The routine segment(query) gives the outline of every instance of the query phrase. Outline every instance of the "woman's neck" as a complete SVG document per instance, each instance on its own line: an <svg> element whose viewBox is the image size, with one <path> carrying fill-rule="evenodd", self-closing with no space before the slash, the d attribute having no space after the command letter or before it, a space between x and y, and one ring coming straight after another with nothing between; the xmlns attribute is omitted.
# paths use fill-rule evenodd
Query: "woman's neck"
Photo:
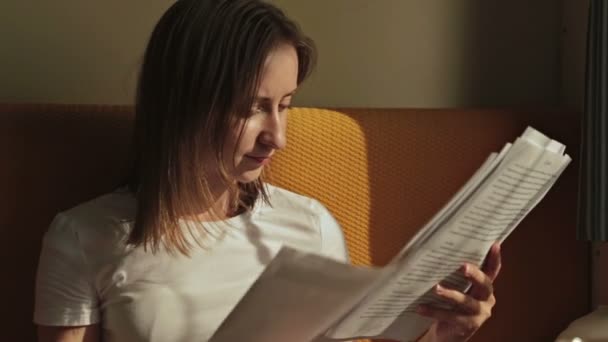
<svg viewBox="0 0 608 342"><path fill-rule="evenodd" d="M211 192L215 200L205 209L200 213L189 216L199 221L207 222L211 221L224 220L241 214L244 210L240 206L234 207L235 200L231 197L231 193L228 188L224 188L220 189L216 188Z"/></svg>

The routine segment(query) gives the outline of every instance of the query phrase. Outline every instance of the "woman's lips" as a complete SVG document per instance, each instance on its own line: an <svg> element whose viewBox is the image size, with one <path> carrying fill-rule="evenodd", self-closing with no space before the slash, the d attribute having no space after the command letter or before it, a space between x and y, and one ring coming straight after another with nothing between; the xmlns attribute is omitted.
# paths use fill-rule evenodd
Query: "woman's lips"
<svg viewBox="0 0 608 342"><path fill-rule="evenodd" d="M259 164L265 165L269 163L271 158L272 157L266 156L257 156L245 155L247 158Z"/></svg>

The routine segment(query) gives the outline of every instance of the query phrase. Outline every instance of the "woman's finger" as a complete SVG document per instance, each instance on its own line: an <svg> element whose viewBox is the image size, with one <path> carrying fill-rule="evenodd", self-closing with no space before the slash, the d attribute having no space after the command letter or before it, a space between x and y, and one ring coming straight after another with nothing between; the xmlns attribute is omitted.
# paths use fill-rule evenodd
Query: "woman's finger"
<svg viewBox="0 0 608 342"><path fill-rule="evenodd" d="M501 247L499 243L495 243L491 248L487 256L483 266L482 271L488 275L492 282L496 279L499 273L502 266L501 255Z"/></svg>
<svg viewBox="0 0 608 342"><path fill-rule="evenodd" d="M459 291L447 288L440 285L436 285L434 292L440 297L450 303L454 305L456 309L466 314L471 314L475 315L481 313L481 305L479 301L470 296L463 293Z"/></svg>
<svg viewBox="0 0 608 342"><path fill-rule="evenodd" d="M469 295L476 299L481 301L485 301L489 299L492 295L494 291L493 288L492 280L487 274L480 270L477 266L470 264L465 264L462 269L464 276L472 282L472 286L469 292Z"/></svg>
<svg viewBox="0 0 608 342"><path fill-rule="evenodd" d="M458 313L454 311L436 308L426 305L422 305L417 308L417 314L434 319L441 323L446 323L455 328L460 335L465 336L469 336L476 332L489 316L484 316L480 315L474 316Z"/></svg>

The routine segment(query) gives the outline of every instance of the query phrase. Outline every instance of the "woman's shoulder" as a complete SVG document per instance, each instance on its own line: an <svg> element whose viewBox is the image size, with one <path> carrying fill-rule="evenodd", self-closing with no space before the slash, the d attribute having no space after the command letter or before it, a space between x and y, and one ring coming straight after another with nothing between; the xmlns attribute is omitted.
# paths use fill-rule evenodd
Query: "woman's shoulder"
<svg viewBox="0 0 608 342"><path fill-rule="evenodd" d="M323 204L318 200L312 197L289 190L272 184L266 183L268 195L270 202L270 206L274 209L287 209L317 215L324 214L327 210Z"/></svg>
<svg viewBox="0 0 608 342"><path fill-rule="evenodd" d="M121 222L133 220L136 206L136 200L132 193L124 189L120 188L112 192L104 194L75 206L59 214L71 217L74 220L86 222L91 221L95 222L106 221L119 221Z"/></svg>
<svg viewBox="0 0 608 342"><path fill-rule="evenodd" d="M340 261L348 262L348 254L343 234L340 225L327 208L317 199L275 186L270 185L268 189L270 204L269 208L272 208L274 213L272 218L282 222L289 222L289 220L304 222L306 216L310 221L315 226L321 240L319 250L320 253Z"/></svg>
<svg viewBox="0 0 608 342"><path fill-rule="evenodd" d="M289 222L305 222L317 228L318 232L322 235L325 230L339 230L339 226L328 209L318 200L312 197L279 187L271 185L268 188L269 199L270 203L262 206L261 210L268 219Z"/></svg>
<svg viewBox="0 0 608 342"><path fill-rule="evenodd" d="M54 218L46 235L68 234L77 236L82 242L89 241L94 241L101 242L105 240L110 240L114 241L118 238L123 238L126 234L128 229L134 218L136 202L132 194L121 188L110 193L104 194L75 206L64 211L59 212Z"/></svg>

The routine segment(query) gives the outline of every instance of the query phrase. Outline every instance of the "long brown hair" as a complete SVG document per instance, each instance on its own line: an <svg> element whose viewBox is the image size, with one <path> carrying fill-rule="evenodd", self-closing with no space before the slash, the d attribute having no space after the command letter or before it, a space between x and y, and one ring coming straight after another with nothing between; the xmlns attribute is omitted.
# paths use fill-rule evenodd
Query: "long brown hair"
<svg viewBox="0 0 608 342"><path fill-rule="evenodd" d="M127 182L137 201L134 226L127 243L149 247L156 252L161 246L187 255L192 245L179 225L180 218L186 213L198 213L210 209L214 200L203 165L203 155L212 153L219 166L219 172L227 186L236 210L251 210L259 198L268 202L262 179L246 184L235 184L226 173L223 156L224 141L227 134L236 122L249 117L266 58L274 48L283 43L291 44L296 49L298 57L298 83L302 82L312 70L316 55L314 44L282 11L274 6L259 0L177 0L162 17L153 31L146 50L139 77L135 109L134 168Z"/></svg>

